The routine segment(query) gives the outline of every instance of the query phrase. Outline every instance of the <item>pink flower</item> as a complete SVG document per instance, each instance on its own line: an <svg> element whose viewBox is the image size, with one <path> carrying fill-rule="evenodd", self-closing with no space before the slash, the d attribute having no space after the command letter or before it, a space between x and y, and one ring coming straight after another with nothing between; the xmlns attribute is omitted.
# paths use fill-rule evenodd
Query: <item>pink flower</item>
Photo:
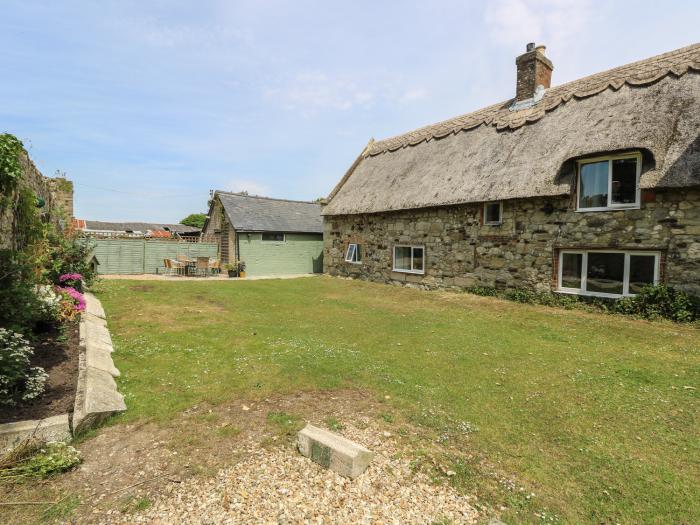
<svg viewBox="0 0 700 525"><path fill-rule="evenodd" d="M85 299L82 293L81 293L72 287L56 287L57 291L69 296L73 299L75 306L76 311L84 311L86 307Z"/></svg>
<svg viewBox="0 0 700 525"><path fill-rule="evenodd" d="M67 274L60 275L58 281L61 283L68 281L81 281L83 280L83 276L81 274L77 273L69 273Z"/></svg>

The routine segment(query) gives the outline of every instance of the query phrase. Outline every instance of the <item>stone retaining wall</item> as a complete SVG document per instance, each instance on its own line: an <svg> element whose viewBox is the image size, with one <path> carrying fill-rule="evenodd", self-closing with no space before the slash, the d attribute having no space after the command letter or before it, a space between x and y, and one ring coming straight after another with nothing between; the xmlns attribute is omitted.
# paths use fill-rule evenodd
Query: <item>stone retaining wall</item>
<svg viewBox="0 0 700 525"><path fill-rule="evenodd" d="M101 304L92 294L86 292L86 311L81 315L80 326L80 343L79 372L73 413L54 416L40 420L29 420L12 423L0 424L0 452L12 448L32 434L47 441L68 441L73 437L96 425L108 416L127 410L122 395L118 392L114 378L119 376L119 372L114 365L111 356L113 350L112 343Z"/></svg>
<svg viewBox="0 0 700 525"><path fill-rule="evenodd" d="M558 251L565 248L594 249L646 249L662 252L662 281L700 296L700 189L688 189L643 191L641 209L597 212L577 212L571 196L503 201L503 223L495 227L482 224L482 204L471 204L373 214L324 217L324 271L332 275L352 277L387 283L401 283L428 288L448 287L491 286L502 288L523 288L549 292L556 287L555 273ZM424 275L392 272L392 251L395 244L425 245L426 269ZM351 264L343 260L349 242L359 242L364 250L362 264Z"/></svg>

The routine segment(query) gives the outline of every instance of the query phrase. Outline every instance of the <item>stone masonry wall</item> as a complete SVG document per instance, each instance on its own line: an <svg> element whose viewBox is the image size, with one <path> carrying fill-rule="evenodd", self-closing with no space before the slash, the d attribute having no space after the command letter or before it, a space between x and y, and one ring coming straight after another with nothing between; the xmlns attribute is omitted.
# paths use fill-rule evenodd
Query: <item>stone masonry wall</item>
<svg viewBox="0 0 700 525"><path fill-rule="evenodd" d="M26 153L20 159L23 170L23 178L19 184L30 188L36 195L44 200L44 207L40 210L43 220L52 222L61 227L65 225L62 218L69 201L70 211L72 215L72 183L64 179L52 179L43 176L39 171ZM0 249L16 249L16 218L13 211L13 206L0 207ZM10 198L10 202L16 202L18 190L16 190ZM66 186L70 188L70 193L65 191ZM62 185L54 181L63 181Z"/></svg>
<svg viewBox="0 0 700 525"><path fill-rule="evenodd" d="M428 288L482 286L494 286L500 288L523 288L544 291L555 290L559 249L599 249L652 250L661 252L661 281L700 296L700 189L685 188L678 190L643 191L641 209L597 212L576 212L574 199L569 196L503 201L503 224L495 226L482 225L482 204L472 204L373 214L324 217L324 273L388 283L401 283ZM392 251L395 244L425 245L425 275L392 272ZM349 242L361 243L363 249L362 264L353 264L343 261L346 248Z"/></svg>

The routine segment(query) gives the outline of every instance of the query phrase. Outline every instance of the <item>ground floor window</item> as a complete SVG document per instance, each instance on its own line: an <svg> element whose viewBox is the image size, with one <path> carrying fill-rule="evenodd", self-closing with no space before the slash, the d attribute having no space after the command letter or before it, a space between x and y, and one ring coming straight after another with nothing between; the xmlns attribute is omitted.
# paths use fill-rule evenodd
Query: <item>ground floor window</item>
<svg viewBox="0 0 700 525"><path fill-rule="evenodd" d="M483 221L485 225L500 225L502 222L502 214L503 206L502 202L492 202L488 203L485 203L483 207L483 212L484 214Z"/></svg>
<svg viewBox="0 0 700 525"><path fill-rule="evenodd" d="M393 266L393 270L398 272L419 273L424 273L424 246L395 246L394 249Z"/></svg>
<svg viewBox="0 0 700 525"><path fill-rule="evenodd" d="M356 263L361 263L361 245L354 243L349 243L345 258L345 262Z"/></svg>
<svg viewBox="0 0 700 525"><path fill-rule="evenodd" d="M562 250L559 257L559 291L609 297L638 294L646 284L656 284L659 279L659 252L615 251L594 250L584 251Z"/></svg>

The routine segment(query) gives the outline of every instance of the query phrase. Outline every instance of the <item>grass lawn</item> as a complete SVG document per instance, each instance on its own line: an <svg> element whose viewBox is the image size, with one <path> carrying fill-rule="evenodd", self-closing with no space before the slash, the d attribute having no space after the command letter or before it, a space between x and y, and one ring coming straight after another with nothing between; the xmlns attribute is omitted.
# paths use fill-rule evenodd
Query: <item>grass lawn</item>
<svg viewBox="0 0 700 525"><path fill-rule="evenodd" d="M439 441L449 448L442 458L456 474L449 481L499 510L505 522L626 523L700 523L700 331L686 326L630 320L624 317L530 306L462 294L422 291L326 277L306 279L239 282L177 282L103 281L98 293L106 310L116 348L115 361L123 376L118 381L130 409L112 423L147 421L160 423L201 402L215 406L233 399L259 399L278 393L335 389L369 390L387 405L386 420L419 428L425 440L414 444L417 460L425 456L427 443Z"/></svg>

